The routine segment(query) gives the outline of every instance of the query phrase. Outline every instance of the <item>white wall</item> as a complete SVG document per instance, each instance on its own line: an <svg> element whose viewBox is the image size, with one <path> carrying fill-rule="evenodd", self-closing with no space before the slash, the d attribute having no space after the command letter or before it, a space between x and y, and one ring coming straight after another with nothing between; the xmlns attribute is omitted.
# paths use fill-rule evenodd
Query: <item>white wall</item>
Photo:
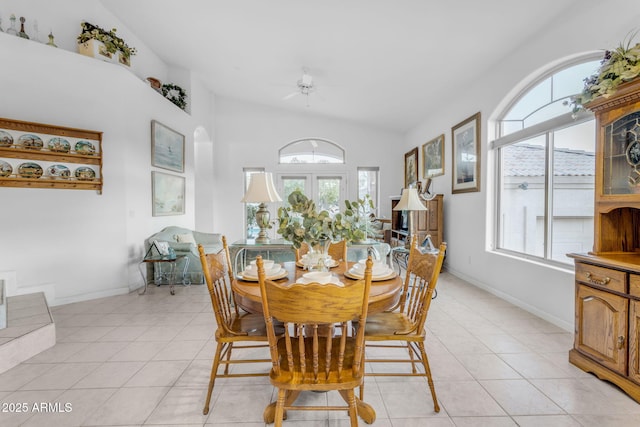
<svg viewBox="0 0 640 427"><path fill-rule="evenodd" d="M615 48L639 24L640 10L635 0L616 0L607 2L581 2L555 21L535 39L517 49L490 70L471 70L478 76L470 87L457 87L453 83L450 103L441 104L429 114L429 119L409 132L406 137L406 149L419 145L443 132L446 137L445 153L446 175L434 179L435 190L445 193L444 215L445 239L449 243L446 264L449 271L517 304L547 319L568 330L572 330L574 321L574 289L572 268L558 269L497 254L487 249L491 244L490 226L493 222L491 181L491 152L488 152L488 143L493 137L491 122L514 87L522 87L538 72L565 58L600 49ZM451 195L451 127L478 111L482 112L481 192Z"/></svg>
<svg viewBox="0 0 640 427"><path fill-rule="evenodd" d="M402 183L402 172L404 153L400 148L404 137L400 134L372 128L354 123L277 109L226 98L217 97L215 107L215 147L214 152L215 198L218 202L215 208L215 223L218 231L227 234L228 241L232 242L243 237L243 204L239 203L243 195L243 167L264 167L269 173L296 170L310 171L310 165L278 165L278 149L292 141L307 137L325 138L343 147L346 151L346 169L348 173L348 199L357 199L357 166L380 166L381 211L387 218L391 215L389 196L400 194ZM276 215L275 210L271 209L272 220Z"/></svg>
<svg viewBox="0 0 640 427"><path fill-rule="evenodd" d="M2 243L0 247L0 271L14 272L17 278L17 294L44 285L54 288L52 305L126 292L142 284L137 265L143 254L142 244L146 237L168 225L176 225L193 228L195 220L193 132L200 123L162 97L128 69L63 50L0 33L0 49L12 64L0 68L0 117L103 131L103 167L104 187L101 196L93 191L6 188L0 186ZM150 122L153 118L186 135L185 173L187 193L186 215L157 217L151 215ZM208 119L212 112L204 111L198 115Z"/></svg>

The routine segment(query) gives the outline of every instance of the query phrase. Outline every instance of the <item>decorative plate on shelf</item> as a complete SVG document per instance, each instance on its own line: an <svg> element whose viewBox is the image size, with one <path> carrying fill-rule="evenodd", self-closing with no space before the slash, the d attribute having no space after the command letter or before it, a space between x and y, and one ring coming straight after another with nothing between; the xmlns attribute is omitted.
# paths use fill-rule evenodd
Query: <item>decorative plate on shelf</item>
<svg viewBox="0 0 640 427"><path fill-rule="evenodd" d="M13 143L13 139L12 135L5 131L0 131L0 147L10 147Z"/></svg>
<svg viewBox="0 0 640 427"><path fill-rule="evenodd" d="M71 174L71 173L68 167L60 164L56 164L51 166L47 168L47 175L53 178L61 179L65 179L70 178Z"/></svg>
<svg viewBox="0 0 640 427"><path fill-rule="evenodd" d="M22 147L22 148L40 150L44 145L43 141L39 136L31 134L24 134L19 137L18 141L18 145Z"/></svg>
<svg viewBox="0 0 640 427"><path fill-rule="evenodd" d="M76 169L74 173L75 177L79 180L91 180L95 179L96 175L94 170L92 168L86 167L80 167Z"/></svg>
<svg viewBox="0 0 640 427"><path fill-rule="evenodd" d="M0 160L0 177L6 177L10 176L13 171L12 165L7 162Z"/></svg>
<svg viewBox="0 0 640 427"><path fill-rule="evenodd" d="M18 168L18 175L23 178L40 178L43 174L43 168L39 164L31 162L27 162L19 165Z"/></svg>
<svg viewBox="0 0 640 427"><path fill-rule="evenodd" d="M55 152L61 152L68 153L70 150L70 144L66 139L58 137L53 137L55 138L51 138L48 142L48 149Z"/></svg>
<svg viewBox="0 0 640 427"><path fill-rule="evenodd" d="M80 141L75 144L75 145L74 149L77 154L87 155L91 155L95 154L95 148L94 144L88 141Z"/></svg>

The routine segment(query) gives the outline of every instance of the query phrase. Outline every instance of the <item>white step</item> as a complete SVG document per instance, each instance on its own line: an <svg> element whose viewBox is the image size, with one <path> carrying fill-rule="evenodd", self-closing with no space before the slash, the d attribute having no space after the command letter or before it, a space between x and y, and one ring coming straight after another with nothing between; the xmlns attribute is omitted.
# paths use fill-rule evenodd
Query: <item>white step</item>
<svg viewBox="0 0 640 427"><path fill-rule="evenodd" d="M6 301L7 311L7 327L0 330L0 373L4 372L24 361L55 345L56 339L55 326L43 292L7 297Z"/></svg>

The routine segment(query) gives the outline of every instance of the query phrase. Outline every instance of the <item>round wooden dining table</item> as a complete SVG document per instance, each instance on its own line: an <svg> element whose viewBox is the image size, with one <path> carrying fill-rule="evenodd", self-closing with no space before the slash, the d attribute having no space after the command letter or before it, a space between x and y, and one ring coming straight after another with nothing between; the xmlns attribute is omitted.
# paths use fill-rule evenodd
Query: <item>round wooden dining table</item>
<svg viewBox="0 0 640 427"><path fill-rule="evenodd" d="M393 308L398 303L402 289L402 280L400 276L397 275L387 280L378 281L374 279L371 285L368 309L369 314L379 313ZM247 312L258 314L262 312L262 306L260 288L257 280L247 281L238 276L231 284L235 294L236 303ZM287 270L287 276L274 282L286 284L292 284L297 282L306 272L303 268L297 267L295 262L285 262L282 267ZM356 280L347 277L343 274L355 263L343 261L330 271L339 278L339 280L347 286Z"/></svg>
<svg viewBox="0 0 640 427"><path fill-rule="evenodd" d="M399 301L403 282L401 277L396 274L391 278L384 280L373 280L371 284L368 309L369 314L377 313L394 308ZM257 314L262 312L262 306L259 282L244 280L238 275L231 284L235 295L236 304L248 312ZM297 266L295 262L284 262L283 266L287 271L287 276L274 282L285 284L292 284L297 282L306 271ZM376 417L375 410L368 404L356 397L356 402L358 409L358 415L368 424L372 424ZM354 263L343 261L330 271L346 286L356 281L344 275ZM271 403L264 411L264 422L273 423L275 416L275 403ZM299 394L295 393L287 393L285 406L290 406Z"/></svg>

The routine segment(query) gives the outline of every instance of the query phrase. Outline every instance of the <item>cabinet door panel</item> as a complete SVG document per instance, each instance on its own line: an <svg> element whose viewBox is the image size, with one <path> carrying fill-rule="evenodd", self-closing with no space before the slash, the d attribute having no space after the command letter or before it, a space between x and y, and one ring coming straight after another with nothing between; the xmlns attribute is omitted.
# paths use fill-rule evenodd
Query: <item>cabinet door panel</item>
<svg viewBox="0 0 640 427"><path fill-rule="evenodd" d="M598 290L582 285L578 285L576 299L576 340L575 345L578 350L594 358L603 365L626 376L627 360L627 330L628 300L622 297Z"/></svg>
<svg viewBox="0 0 640 427"><path fill-rule="evenodd" d="M428 202L428 223L429 221L428 227L429 231L434 232L439 232L438 225L439 200L436 198Z"/></svg>
<svg viewBox="0 0 640 427"><path fill-rule="evenodd" d="M630 304L629 329L629 376L633 380L640 383L640 301L632 300Z"/></svg>

